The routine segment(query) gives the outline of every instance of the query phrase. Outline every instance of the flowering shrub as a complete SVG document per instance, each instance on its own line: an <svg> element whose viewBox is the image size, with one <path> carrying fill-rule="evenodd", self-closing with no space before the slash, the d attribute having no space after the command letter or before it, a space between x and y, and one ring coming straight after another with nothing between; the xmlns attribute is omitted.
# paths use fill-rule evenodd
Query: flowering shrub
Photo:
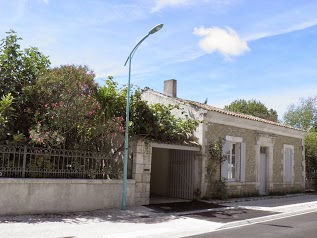
<svg viewBox="0 0 317 238"><path fill-rule="evenodd" d="M63 148L73 149L82 146L82 142L87 142L87 136L89 137L91 127L95 126L97 112L101 107L93 95L96 89L94 81L94 74L86 67L80 66L68 65L52 69L39 80L35 88L37 93L37 100L40 104L35 116L37 123L30 131L30 138L32 143L50 146L59 146Z"/></svg>
<svg viewBox="0 0 317 238"><path fill-rule="evenodd" d="M56 131L52 132L48 131L48 129L45 130L40 123L38 123L35 129L30 130L30 134L29 138L32 144L38 145L41 146L58 147L59 146L65 141L65 138Z"/></svg>
<svg viewBox="0 0 317 238"><path fill-rule="evenodd" d="M121 149L123 141L122 135L125 131L125 119L127 86L120 87L109 76L104 86L100 87L94 81L95 75L87 66L66 65L49 69L50 63L49 59L35 48L20 50L19 40L14 31L10 31L5 39L0 41L0 139L0 143L17 143L21 144L28 143L48 147L56 147L66 149L75 149L116 153L113 148ZM132 95L130 99L130 111L129 132L130 136L144 136L165 142L182 142L189 139L199 122L189 119L182 120L174 117L170 112L173 108L158 104L150 106L146 102L141 100L140 90L132 90Z"/></svg>

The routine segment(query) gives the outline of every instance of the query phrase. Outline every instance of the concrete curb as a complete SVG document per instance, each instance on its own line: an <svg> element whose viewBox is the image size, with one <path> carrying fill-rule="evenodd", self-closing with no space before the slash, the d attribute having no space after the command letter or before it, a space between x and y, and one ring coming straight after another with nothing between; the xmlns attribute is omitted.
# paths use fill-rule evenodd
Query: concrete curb
<svg viewBox="0 0 317 238"><path fill-rule="evenodd" d="M296 197L304 196L307 194L303 193L296 193L296 194L278 195L267 195L263 196L247 197L236 198L232 198L225 200L212 200L198 199L196 200L202 202L206 203L223 204L227 204L241 202L246 202L262 200L279 199L291 198Z"/></svg>
<svg viewBox="0 0 317 238"><path fill-rule="evenodd" d="M317 212L317 207L315 207L313 208L305 209L292 212L290 212L265 216L249 219L238 221L228 223L224 225L217 229L218 230L228 229L237 227L255 224L273 220L281 219L294 216L301 215L314 212Z"/></svg>

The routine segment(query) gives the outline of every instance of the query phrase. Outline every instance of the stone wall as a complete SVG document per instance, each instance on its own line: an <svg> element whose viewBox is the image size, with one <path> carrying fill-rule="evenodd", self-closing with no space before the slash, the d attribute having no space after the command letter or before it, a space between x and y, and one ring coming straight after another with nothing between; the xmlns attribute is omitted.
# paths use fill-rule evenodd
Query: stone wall
<svg viewBox="0 0 317 238"><path fill-rule="evenodd" d="M304 191L304 158L302 150L302 139L277 135L272 133L266 134L265 132L261 131L250 130L242 128L214 123L209 123L205 138L206 138L206 146L205 151L209 151L207 147L210 143L215 141L220 138L224 139L226 136L241 137L246 145L246 150L245 183L238 182L227 182L229 189L229 193L232 195L240 196L244 194L246 195L257 194L259 186L258 167L257 154L260 144L258 146L257 144L261 138L267 138L268 141L272 141L273 147L273 157L269 167L272 171L269 177L269 185L268 192L289 192ZM294 183L290 184L283 184L283 165L284 161L283 152L283 144L294 145ZM218 168L219 174L216 176L220 178L220 165ZM205 183L209 183L208 182L205 178ZM211 191L207 191L208 194Z"/></svg>
<svg viewBox="0 0 317 238"><path fill-rule="evenodd" d="M40 214L47 213L73 212L80 211L88 211L107 208L121 208L122 180L104 180L70 179L0 179L0 215ZM135 204L135 181L131 180L128 180L127 185L127 205L130 206Z"/></svg>
<svg viewBox="0 0 317 238"><path fill-rule="evenodd" d="M149 204L150 192L151 165L152 153L152 148L150 144L144 141L140 140L134 144L132 148L133 158L132 178L135 182L135 205L145 205Z"/></svg>
<svg viewBox="0 0 317 238"><path fill-rule="evenodd" d="M274 160L273 173L273 180L274 186L272 189L273 192L283 192L302 191L305 187L305 161L303 156L303 152L304 148L300 139L293 138L287 137L277 136L275 140L274 149L274 158L277 158ZM293 184L283 184L283 167L284 163L283 144L294 145L294 180Z"/></svg>

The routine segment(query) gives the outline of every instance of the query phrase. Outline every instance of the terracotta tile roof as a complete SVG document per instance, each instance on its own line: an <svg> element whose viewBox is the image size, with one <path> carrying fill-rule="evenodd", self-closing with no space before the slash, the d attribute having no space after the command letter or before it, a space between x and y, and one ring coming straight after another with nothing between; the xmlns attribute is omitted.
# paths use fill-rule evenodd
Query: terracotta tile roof
<svg viewBox="0 0 317 238"><path fill-rule="evenodd" d="M241 113L228 111L228 110L221 109L216 107L201 103L195 101L187 100L180 98L169 96L146 87L143 91L150 91L157 94L170 98L175 99L173 100L188 104L210 111L212 111L232 116L246 119L265 123L282 127L296 130L306 132L305 130L300 129L296 128L276 122L264 119L254 116Z"/></svg>

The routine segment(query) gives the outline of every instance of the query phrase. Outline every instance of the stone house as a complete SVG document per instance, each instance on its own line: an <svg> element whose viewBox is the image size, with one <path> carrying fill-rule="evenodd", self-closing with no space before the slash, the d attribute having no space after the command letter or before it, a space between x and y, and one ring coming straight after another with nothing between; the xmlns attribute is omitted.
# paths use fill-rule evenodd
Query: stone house
<svg viewBox="0 0 317 238"><path fill-rule="evenodd" d="M297 192L305 190L305 166L304 139L306 132L288 126L247 115L227 111L204 104L176 97L176 80L169 80L164 82L164 94L146 88L142 94L142 98L150 103L175 104L181 104L182 110L173 110L174 114L179 117L184 117L183 110L189 116L201 121L195 133L193 143L184 145L166 144L139 138L130 143L128 166L127 197L127 206L150 204L150 197L155 199L155 195L159 195L159 201L164 197L171 197L187 199L192 199L196 197L210 195L215 187L207 173L207 166L209 159L209 144L220 139L223 146L222 154L225 159L217 164L215 177L219 180L225 179L230 194L238 196L287 192ZM4 178L2 173L8 168L0 166L0 215L9 215L84 211L116 207L120 207L122 192L122 180L118 179L56 179ZM3 145L0 149L0 160L6 158L15 158L21 161L40 155L52 156L52 152L47 150L33 152L24 147L11 149ZM66 156L77 157L71 153ZM57 152L59 157L62 152Z"/></svg>
<svg viewBox="0 0 317 238"><path fill-rule="evenodd" d="M265 195L271 193L286 193L304 191L305 187L305 168L304 139L306 132L282 124L243 114L235 113L197 102L177 98L176 93L177 84L176 80L166 80L164 84L164 93L157 92L148 88L143 89L142 98L150 103L175 104L181 104L183 109L191 117L202 121L194 134L196 142L201 146L200 151L193 150L191 155L185 154L190 162L177 161L178 165L183 163L190 164L186 169L182 168L175 170L185 185L183 187L186 191L186 184L192 184L190 191L191 195L199 190L200 196L208 195L210 188L206 168L209 144L220 138L223 142L223 154L225 159L217 168L219 178L225 179L228 187L229 195L241 196L255 194ZM179 187L175 189L180 192L171 193L171 185L176 178L170 179L172 168L171 162L175 156L175 151L172 146L169 151L152 148L150 193L165 196L183 197ZM181 117L184 115L179 111L173 111L175 115ZM191 181L185 181L189 176Z"/></svg>

